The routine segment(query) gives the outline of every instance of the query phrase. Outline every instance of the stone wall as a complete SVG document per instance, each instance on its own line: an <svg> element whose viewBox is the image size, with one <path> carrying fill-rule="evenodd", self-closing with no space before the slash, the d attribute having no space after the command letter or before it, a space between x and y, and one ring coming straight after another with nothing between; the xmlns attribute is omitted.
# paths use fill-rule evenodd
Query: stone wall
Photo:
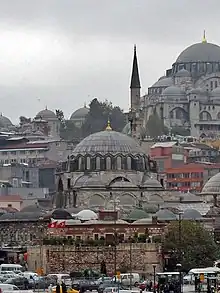
<svg viewBox="0 0 220 293"><path fill-rule="evenodd" d="M151 274L153 270L153 264L157 264L157 271L161 271L161 256L160 245L153 243L135 243L131 244L118 244L116 251L114 247L107 246L93 247L58 246L37 246L28 248L28 262L29 270L35 270L42 266L45 273L58 273L74 271L82 271L83 269L90 268L99 271L102 260L105 261L108 273L114 272L115 256L115 250L116 252L116 267L118 271L124 268L130 269L134 272L149 274Z"/></svg>

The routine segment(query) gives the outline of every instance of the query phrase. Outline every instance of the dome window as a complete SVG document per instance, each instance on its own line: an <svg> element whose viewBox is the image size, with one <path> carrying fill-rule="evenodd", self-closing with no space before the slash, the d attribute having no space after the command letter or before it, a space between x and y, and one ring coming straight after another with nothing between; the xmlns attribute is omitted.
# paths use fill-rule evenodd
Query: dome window
<svg viewBox="0 0 220 293"><path fill-rule="evenodd" d="M90 157L87 157L86 160L86 169L89 170L91 169L91 164Z"/></svg>
<svg viewBox="0 0 220 293"><path fill-rule="evenodd" d="M131 170L131 157L127 157L127 169L130 170Z"/></svg>
<svg viewBox="0 0 220 293"><path fill-rule="evenodd" d="M100 157L97 157L96 160L96 169L99 170L100 170L101 166L100 162L101 164L100 159Z"/></svg>
<svg viewBox="0 0 220 293"><path fill-rule="evenodd" d="M106 159L106 168L107 170L111 170L111 159L112 158L108 157Z"/></svg>
<svg viewBox="0 0 220 293"><path fill-rule="evenodd" d="M79 157L78 162L78 170L81 170L82 168L82 157Z"/></svg>
<svg viewBox="0 0 220 293"><path fill-rule="evenodd" d="M121 170L122 168L122 161L121 157L117 157L117 162L116 160L117 166L117 170Z"/></svg>

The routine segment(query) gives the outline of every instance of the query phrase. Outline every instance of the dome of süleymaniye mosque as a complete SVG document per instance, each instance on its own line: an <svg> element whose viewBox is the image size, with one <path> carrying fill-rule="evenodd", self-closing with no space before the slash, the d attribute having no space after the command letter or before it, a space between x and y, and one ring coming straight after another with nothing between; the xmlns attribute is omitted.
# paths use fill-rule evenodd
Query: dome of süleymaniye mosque
<svg viewBox="0 0 220 293"><path fill-rule="evenodd" d="M85 105L84 107L80 108L73 112L70 118L70 120L73 120L84 119L89 112L89 107L88 109Z"/></svg>
<svg viewBox="0 0 220 293"><path fill-rule="evenodd" d="M186 130L190 130L192 137L208 137L219 136L219 129L218 122L220 118L220 46L208 42L204 31L202 42L194 44L188 47L181 52L171 67L166 70L166 75L153 84L148 90L148 95L144 95L144 103L143 116L145 120L143 124L146 125L151 113L156 110L158 116L162 118L164 125L170 129L180 127Z"/></svg>
<svg viewBox="0 0 220 293"><path fill-rule="evenodd" d="M8 129L9 128L14 125L12 123L11 121L8 117L4 116L1 114L0 115L0 128Z"/></svg>

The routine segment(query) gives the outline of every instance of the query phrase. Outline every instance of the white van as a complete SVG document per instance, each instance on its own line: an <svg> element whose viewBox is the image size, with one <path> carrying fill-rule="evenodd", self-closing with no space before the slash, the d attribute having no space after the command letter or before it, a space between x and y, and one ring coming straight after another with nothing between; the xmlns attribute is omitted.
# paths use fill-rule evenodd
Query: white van
<svg viewBox="0 0 220 293"><path fill-rule="evenodd" d="M17 264L1 264L0 267L0 273L4 271L13 271L14 273L18 273L23 271L23 267L21 265Z"/></svg>
<svg viewBox="0 0 220 293"><path fill-rule="evenodd" d="M127 286L131 285L134 286L138 285L140 281L140 275L137 273L123 273L125 274L120 274L120 277L119 282L124 285ZM113 281L115 281L115 277L114 276Z"/></svg>

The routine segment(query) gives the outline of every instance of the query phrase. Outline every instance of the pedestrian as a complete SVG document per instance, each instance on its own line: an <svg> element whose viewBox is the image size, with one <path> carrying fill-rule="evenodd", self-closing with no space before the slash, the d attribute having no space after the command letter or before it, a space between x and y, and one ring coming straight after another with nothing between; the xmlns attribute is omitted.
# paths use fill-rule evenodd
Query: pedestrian
<svg viewBox="0 0 220 293"><path fill-rule="evenodd" d="M60 290L61 292L60 288L60 284L58 282L56 288L56 293L61 293Z"/></svg>
<svg viewBox="0 0 220 293"><path fill-rule="evenodd" d="M62 281L61 285L62 289L62 293L67 293L67 288L64 282Z"/></svg>
<svg viewBox="0 0 220 293"><path fill-rule="evenodd" d="M53 287L51 283L48 288L48 293L53 293Z"/></svg>

